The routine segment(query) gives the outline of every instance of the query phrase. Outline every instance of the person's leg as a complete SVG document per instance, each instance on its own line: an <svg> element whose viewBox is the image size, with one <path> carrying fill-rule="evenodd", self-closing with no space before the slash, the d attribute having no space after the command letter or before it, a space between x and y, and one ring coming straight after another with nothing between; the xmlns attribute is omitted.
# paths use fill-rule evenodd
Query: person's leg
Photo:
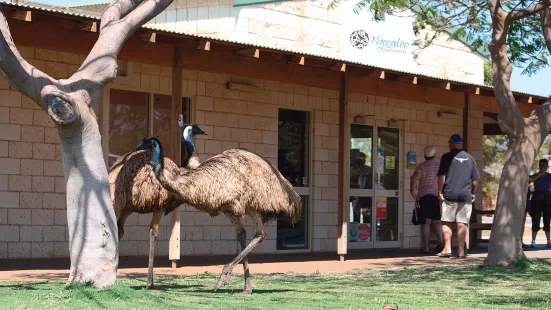
<svg viewBox="0 0 551 310"><path fill-rule="evenodd" d="M432 225L432 229L435 234L437 238L438 243L435 249L437 253L442 251L444 247L443 240L443 236L441 219L441 215L440 202L437 196L430 195L430 216Z"/></svg>
<svg viewBox="0 0 551 310"><path fill-rule="evenodd" d="M427 218L426 220L425 218L425 223L421 225L422 227L422 233L423 247L422 251L425 253L428 253L429 251L430 231L431 224L431 220Z"/></svg>
<svg viewBox="0 0 551 310"><path fill-rule="evenodd" d="M531 247L535 247L536 241L537 233L540 229L540 222L542 214L543 200L532 200L531 205L532 230L532 238Z"/></svg>
<svg viewBox="0 0 551 310"><path fill-rule="evenodd" d="M451 255L451 246L452 230L450 226L452 222L456 222L456 218L457 208L458 204L454 202L444 201L442 203L442 228L444 240L444 247L441 253L447 256Z"/></svg>
<svg viewBox="0 0 551 310"><path fill-rule="evenodd" d="M463 258L465 257L465 245L467 233L467 226L470 221L472 210L472 203L459 203L458 205L457 220L456 218L458 230L458 257Z"/></svg>
<svg viewBox="0 0 551 310"><path fill-rule="evenodd" d="M545 233L547 241L547 247L551 247L550 232L551 217L550 206L549 207L547 200L542 209L543 209L542 214L543 212L543 229Z"/></svg>

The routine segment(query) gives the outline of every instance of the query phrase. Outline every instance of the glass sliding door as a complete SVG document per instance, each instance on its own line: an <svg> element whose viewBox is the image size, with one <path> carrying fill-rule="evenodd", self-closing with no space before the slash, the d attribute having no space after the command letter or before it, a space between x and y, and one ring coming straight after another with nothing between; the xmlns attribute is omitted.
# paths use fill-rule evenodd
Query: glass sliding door
<svg viewBox="0 0 551 310"><path fill-rule="evenodd" d="M380 247L399 247L399 241L400 175L399 171L400 137L398 129L352 124L350 135L350 168L349 203L350 221L348 227L349 249Z"/></svg>

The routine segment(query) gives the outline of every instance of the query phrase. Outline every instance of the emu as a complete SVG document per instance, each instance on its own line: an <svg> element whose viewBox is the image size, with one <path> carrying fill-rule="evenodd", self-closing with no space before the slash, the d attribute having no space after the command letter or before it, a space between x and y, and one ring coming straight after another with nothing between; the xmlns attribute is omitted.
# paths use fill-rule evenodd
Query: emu
<svg viewBox="0 0 551 310"><path fill-rule="evenodd" d="M109 172L110 193L117 221L119 241L124 236L124 224L128 216L133 213L138 213L142 214L153 213L150 225L150 243L147 284L148 289L153 286L153 270L155 246L158 235L159 225L162 215L167 215L178 207L182 202L177 195L164 189L155 176L151 165L152 151L135 150L122 156L114 163ZM184 127L183 142L186 147L182 165L194 168L198 166L198 157L193 144L187 141L192 141L192 135L205 134L197 125L190 125Z"/></svg>
<svg viewBox="0 0 551 310"><path fill-rule="evenodd" d="M232 269L241 262L243 263L245 287L241 294L251 295L253 289L251 285L247 254L266 238L263 224L275 218L281 214L289 217L293 224L297 223L302 213L302 204L301 199L292 186L270 162L252 151L244 149L235 149L227 150L204 161L195 169L178 168L171 160L164 158L161 142L157 138L151 137L143 140L138 149L153 149L153 155L151 161L155 175L165 189L180 196L183 201L212 216L222 213L227 216L235 227L237 236L241 251L234 260L224 266L215 288L217 290L230 280ZM246 232L240 218L247 213L254 223L256 231L255 238L246 246Z"/></svg>

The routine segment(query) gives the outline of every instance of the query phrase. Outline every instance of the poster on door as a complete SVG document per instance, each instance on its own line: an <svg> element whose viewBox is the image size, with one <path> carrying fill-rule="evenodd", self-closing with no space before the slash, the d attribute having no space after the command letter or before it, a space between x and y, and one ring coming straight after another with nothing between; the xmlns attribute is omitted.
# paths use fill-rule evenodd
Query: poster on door
<svg viewBox="0 0 551 310"><path fill-rule="evenodd" d="M363 223L358 225L358 240L361 241L370 241L371 237L371 229L370 224L366 223Z"/></svg>
<svg viewBox="0 0 551 310"><path fill-rule="evenodd" d="M376 200L376 219L386 219L387 217L387 198L385 197L378 197Z"/></svg>

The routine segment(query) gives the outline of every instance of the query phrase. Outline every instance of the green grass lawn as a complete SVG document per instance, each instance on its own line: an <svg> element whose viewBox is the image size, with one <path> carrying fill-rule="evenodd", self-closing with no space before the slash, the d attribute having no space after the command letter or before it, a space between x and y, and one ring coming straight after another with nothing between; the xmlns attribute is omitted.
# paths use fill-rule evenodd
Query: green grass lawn
<svg viewBox="0 0 551 310"><path fill-rule="evenodd" d="M212 274L175 277L156 277L156 284L160 287L155 290L144 289L145 278L121 279L116 286L104 291L96 291L93 287L79 286L65 289L63 281L50 282L0 283L0 308L5 309L83 309L98 308L121 309L320 309L380 309L384 305L398 304L400 310L423 309L551 309L551 259L538 259L517 261L514 268L482 268L475 264L452 267L434 267L426 268L416 267L397 269L362 270L340 274L255 274L253 280L255 290L252 296L231 295L242 288L242 275L235 275L227 286L215 293L213 288L219 276Z"/></svg>

